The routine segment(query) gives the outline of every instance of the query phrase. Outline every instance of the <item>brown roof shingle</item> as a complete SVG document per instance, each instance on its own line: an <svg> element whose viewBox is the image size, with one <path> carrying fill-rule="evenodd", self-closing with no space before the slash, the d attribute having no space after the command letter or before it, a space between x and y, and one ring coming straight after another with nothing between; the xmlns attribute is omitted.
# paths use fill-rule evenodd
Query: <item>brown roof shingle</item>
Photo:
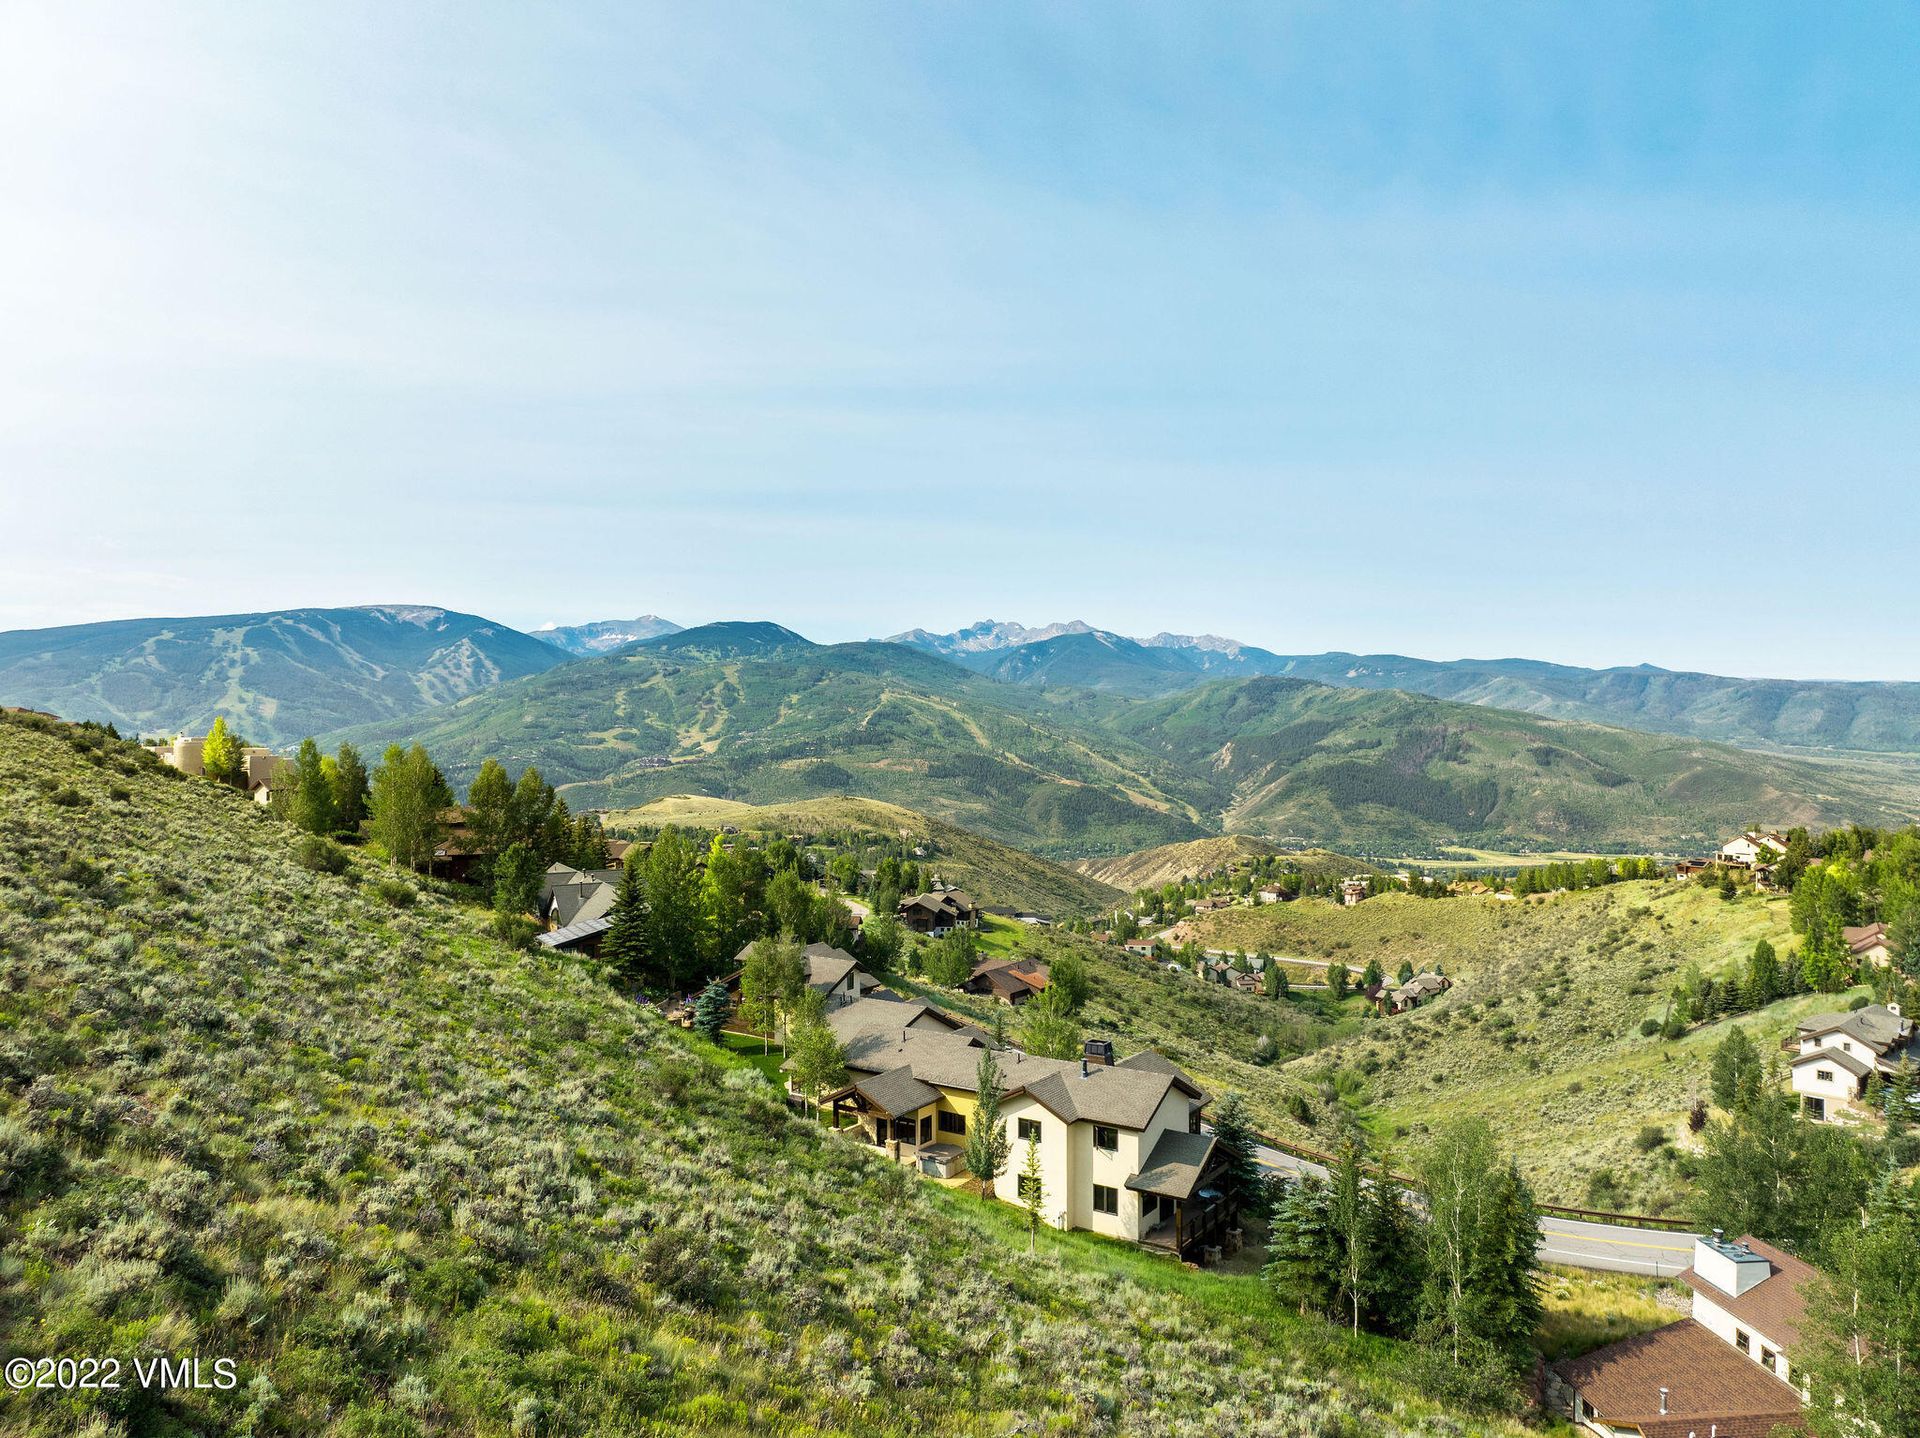
<svg viewBox="0 0 1920 1438"><path fill-rule="evenodd" d="M1680 1274L1680 1279L1733 1317L1788 1350L1796 1346L1807 1300L1806 1287L1818 1274L1811 1265L1748 1234L1738 1241L1769 1261L1770 1275L1743 1294L1734 1297L1703 1279L1691 1266Z"/></svg>
<svg viewBox="0 0 1920 1438"><path fill-rule="evenodd" d="M1654 1331L1628 1338L1554 1367L1605 1424L1639 1426L1647 1438L1668 1438L1715 1424L1723 1438L1739 1438L1747 1433L1763 1438L1776 1423L1795 1423L1801 1414L1798 1393L1757 1362L1739 1352L1690 1317ZM1666 1414L1661 1413L1660 1389L1667 1388Z"/></svg>

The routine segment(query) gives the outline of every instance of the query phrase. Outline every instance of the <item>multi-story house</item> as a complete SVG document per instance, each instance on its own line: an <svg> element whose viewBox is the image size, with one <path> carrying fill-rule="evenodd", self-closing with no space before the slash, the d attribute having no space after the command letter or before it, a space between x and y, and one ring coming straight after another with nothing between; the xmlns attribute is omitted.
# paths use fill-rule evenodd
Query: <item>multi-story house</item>
<svg viewBox="0 0 1920 1438"><path fill-rule="evenodd" d="M1037 1145L1041 1175L1040 1212L1055 1227L1084 1229L1189 1254L1220 1241L1226 1218L1216 1186L1222 1160L1214 1139L1200 1130L1206 1094L1171 1062L1148 1050L1116 1062L1110 1042L1093 1040L1080 1060L1045 1059L1010 1048L997 1049L1001 1119L1008 1142L1008 1169L995 1180L995 1197L1014 1205L1024 1202L1023 1172L1029 1140ZM827 1016L847 1052L848 1085L827 1097L836 1126L849 1123L868 1141L935 1178L956 1178L965 1174L965 1143L978 1118L980 1060L991 1041L983 1032L924 1004L870 997Z"/></svg>
<svg viewBox="0 0 1920 1438"><path fill-rule="evenodd" d="M1551 1383L1559 1404L1583 1430L1600 1438L1767 1438L1779 1426L1799 1428L1803 1393L1794 1385L1790 1354L1798 1343L1808 1284L1816 1271L1799 1259L1750 1236L1731 1242L1719 1231L1695 1239L1693 1264L1679 1276L1693 1291L1690 1317L1614 1344L1554 1366Z"/></svg>
<svg viewBox="0 0 1920 1438"><path fill-rule="evenodd" d="M1760 863L1770 854L1775 856L1786 853L1789 841L1776 831L1749 831L1722 845L1717 857L1719 863L1736 867L1751 868Z"/></svg>
<svg viewBox="0 0 1920 1438"><path fill-rule="evenodd" d="M1851 1122L1877 1117L1863 1101L1870 1081L1876 1073L1885 1081L1897 1074L1903 1061L1920 1065L1920 1029L1894 1005L1870 1005L1848 1012L1817 1015L1800 1023L1794 1036L1783 1041L1782 1047L1791 1054L1791 1090L1800 1096L1803 1114L1815 1121Z"/></svg>

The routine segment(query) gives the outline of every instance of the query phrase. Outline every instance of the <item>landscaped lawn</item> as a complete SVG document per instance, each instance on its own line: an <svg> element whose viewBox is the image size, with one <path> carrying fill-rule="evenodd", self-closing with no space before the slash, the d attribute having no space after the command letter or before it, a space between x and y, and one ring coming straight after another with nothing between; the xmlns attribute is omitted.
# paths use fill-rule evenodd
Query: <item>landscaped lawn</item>
<svg viewBox="0 0 1920 1438"><path fill-rule="evenodd" d="M784 1087L784 1081L779 1068L784 1061L784 1047L777 1042L766 1044L766 1053L762 1052L763 1040L757 1035L727 1031L722 1033L720 1046L745 1061L747 1065L759 1070L774 1085Z"/></svg>
<svg viewBox="0 0 1920 1438"><path fill-rule="evenodd" d="M996 915L983 915L976 937L979 952L986 955L1011 957L1023 951L1031 951L1034 946L1031 941L1033 930L1027 925Z"/></svg>

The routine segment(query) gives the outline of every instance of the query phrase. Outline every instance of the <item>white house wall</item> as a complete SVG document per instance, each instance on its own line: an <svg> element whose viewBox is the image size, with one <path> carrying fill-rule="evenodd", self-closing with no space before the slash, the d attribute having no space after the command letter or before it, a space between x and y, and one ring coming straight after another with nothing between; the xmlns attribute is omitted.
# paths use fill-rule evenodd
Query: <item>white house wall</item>
<svg viewBox="0 0 1920 1438"><path fill-rule="evenodd" d="M1058 1227L1083 1229L1122 1239L1137 1240L1143 1231L1140 1195L1126 1188L1127 1180L1139 1174L1161 1132L1169 1128L1184 1132L1187 1128L1186 1096L1170 1090L1146 1132L1119 1127L1116 1148L1110 1152L1094 1148L1094 1124L1083 1120L1069 1124L1026 1094L1007 1099L1002 1110L1009 1146L1007 1176L995 1185L997 1198L1019 1205L1018 1179L1026 1160L1026 1145L1019 1137L1019 1119L1034 1119L1041 1124L1040 1153L1043 1185L1042 1210L1048 1222ZM1118 1212L1111 1215L1094 1211L1092 1190L1097 1183L1116 1190Z"/></svg>
<svg viewBox="0 0 1920 1438"><path fill-rule="evenodd" d="M1833 1074L1832 1080L1822 1080L1816 1076L1823 1071L1817 1062L1805 1062L1792 1069L1792 1089L1797 1094L1822 1098L1831 1103L1849 1103L1857 1100L1860 1092L1857 1081L1847 1070L1836 1065L1824 1070Z"/></svg>
<svg viewBox="0 0 1920 1438"><path fill-rule="evenodd" d="M1779 1355L1773 1370L1780 1379L1788 1380L1789 1364L1782 1346L1769 1336L1760 1333L1750 1325L1742 1322L1696 1289L1693 1296L1691 1316L1735 1350L1736 1330L1747 1332L1752 1342L1752 1352L1744 1355L1759 1364L1761 1350L1769 1350ZM1785 1281L1776 1274L1770 1281Z"/></svg>

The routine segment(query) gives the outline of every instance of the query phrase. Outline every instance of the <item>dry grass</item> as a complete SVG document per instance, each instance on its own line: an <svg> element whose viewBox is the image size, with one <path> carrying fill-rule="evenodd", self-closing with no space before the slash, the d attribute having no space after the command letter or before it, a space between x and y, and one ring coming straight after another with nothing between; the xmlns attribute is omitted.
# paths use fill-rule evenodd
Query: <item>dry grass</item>
<svg viewBox="0 0 1920 1438"><path fill-rule="evenodd" d="M1545 1200L1659 1213L1685 1201L1691 1138L1682 1119L1704 1092L1711 1051L1737 1021L1766 1049L1808 1011L1834 1005L1833 996L1805 997L1695 1030L1674 1043L1640 1036L1641 1021L1661 1014L1676 974L1689 962L1714 975L1734 970L1763 936L1783 950L1790 941L1785 901L1745 898L1730 904L1697 885L1645 881L1530 901L1424 900L1389 894L1347 910L1319 901L1225 911L1199 921L1211 944L1340 959L1356 970L1373 956L1391 973L1405 960L1418 969L1441 967L1456 983L1442 998L1409 1015L1366 1021L1360 1031L1288 1066L1288 1073L1328 1095L1296 1136L1324 1144L1341 1123L1359 1120L1382 1142L1406 1146L1445 1119L1472 1114L1496 1121ZM1664 1130L1670 1141L1645 1151L1633 1141L1648 1124Z"/></svg>
<svg viewBox="0 0 1920 1438"><path fill-rule="evenodd" d="M1550 1362L1572 1357L1637 1334L1651 1331L1684 1317L1689 1310L1688 1289L1674 1281L1553 1266L1542 1270L1543 1318L1535 1342Z"/></svg>

